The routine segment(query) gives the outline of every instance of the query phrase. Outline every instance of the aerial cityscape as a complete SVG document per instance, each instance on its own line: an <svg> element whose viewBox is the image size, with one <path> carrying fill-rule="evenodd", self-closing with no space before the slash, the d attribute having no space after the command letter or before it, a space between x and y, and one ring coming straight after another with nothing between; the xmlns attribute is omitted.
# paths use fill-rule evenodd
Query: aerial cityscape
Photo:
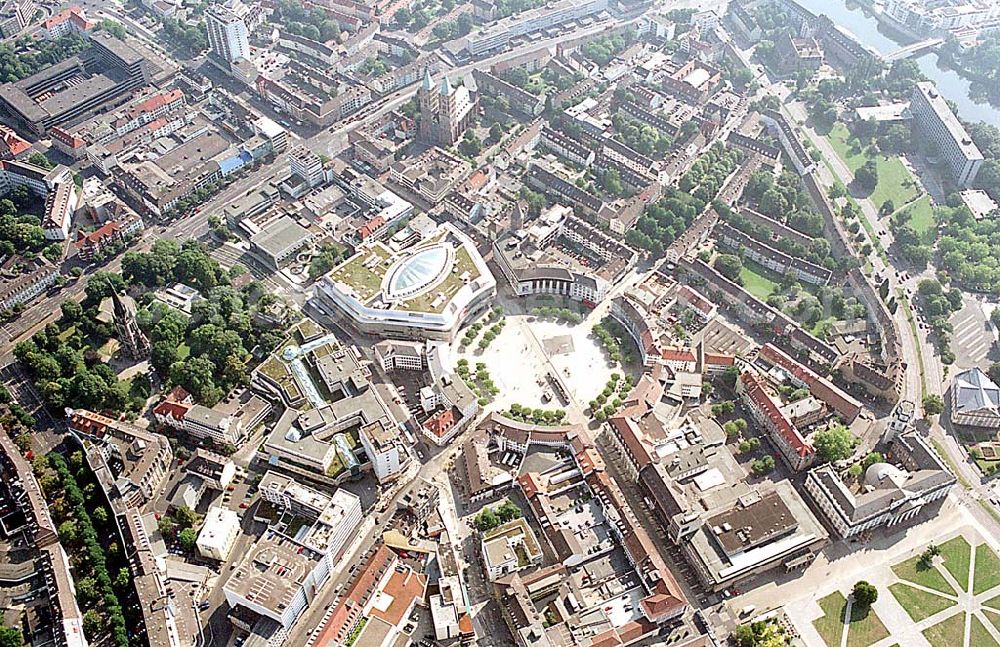
<svg viewBox="0 0 1000 647"><path fill-rule="evenodd" d="M0 647L1000 647L1000 104L1000 0L0 0Z"/></svg>

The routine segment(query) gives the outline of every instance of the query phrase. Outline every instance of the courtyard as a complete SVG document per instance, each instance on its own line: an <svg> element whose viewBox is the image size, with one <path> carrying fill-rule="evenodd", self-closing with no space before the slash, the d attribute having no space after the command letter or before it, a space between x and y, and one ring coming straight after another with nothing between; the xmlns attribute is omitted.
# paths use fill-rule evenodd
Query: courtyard
<svg viewBox="0 0 1000 647"><path fill-rule="evenodd" d="M895 645L942 647L1000 647L1000 557L975 529L967 526L941 544L926 544L890 565L878 565L860 573L857 577L875 585L879 594L876 602L868 609L856 608L850 598L850 584L844 583L836 590L827 592L819 598L789 605L786 610L808 644L820 647L891 647Z"/></svg>
<svg viewBox="0 0 1000 647"><path fill-rule="evenodd" d="M456 359L466 359L472 366L484 362L498 392L487 408L503 412L515 404L535 408L566 410L568 422L579 423L588 421L583 412L589 402L604 389L613 372L622 373L620 364L611 362L599 342L590 332L597 318L591 316L576 324L549 317L543 318L528 314L507 314L505 324L485 350L472 343L467 347L456 346L453 350ZM570 402L562 402L550 378L553 373L565 386Z"/></svg>

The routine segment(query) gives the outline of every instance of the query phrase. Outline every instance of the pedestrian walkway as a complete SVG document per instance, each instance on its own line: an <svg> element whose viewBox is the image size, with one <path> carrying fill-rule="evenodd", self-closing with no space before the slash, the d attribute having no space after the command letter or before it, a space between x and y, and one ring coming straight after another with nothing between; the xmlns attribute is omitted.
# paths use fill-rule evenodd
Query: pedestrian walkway
<svg viewBox="0 0 1000 647"><path fill-rule="evenodd" d="M944 536L938 546L945 548L931 562L930 571L922 567L914 571L911 564L928 548L926 543L881 564L853 574L852 579L841 578L835 588L823 589L786 605L784 610L809 647L890 647L897 644L912 647L990 647L995 643L983 644L990 638L1000 646L1000 598L1000 583L976 594L977 548L986 543L983 535L973 526L962 526L959 531ZM850 623L853 604L849 594L854 582L863 579L878 588L879 595L871 610L889 633L885 637L870 618L869 635L861 635L861 622ZM825 611L818 603L838 591L848 600L842 617L843 631L838 644L828 645L817 627L817 621L829 617L829 599ZM999 560L994 547L988 545L978 557L991 559L989 564L978 564L979 568L994 571ZM963 566L967 555L968 569L965 581L959 581L953 571ZM980 572L980 587L998 581ZM956 616L964 621L961 637L957 635ZM919 597L898 597L911 590L920 592ZM948 635L947 643L942 642L941 635ZM982 626L981 630L972 626L977 622ZM830 636L829 622L824 630ZM952 593L944 592L950 586Z"/></svg>

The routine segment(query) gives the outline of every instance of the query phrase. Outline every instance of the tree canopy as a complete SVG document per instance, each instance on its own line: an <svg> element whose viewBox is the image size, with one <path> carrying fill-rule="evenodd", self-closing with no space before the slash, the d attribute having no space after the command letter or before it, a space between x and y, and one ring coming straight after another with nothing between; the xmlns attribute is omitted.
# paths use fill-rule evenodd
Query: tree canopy
<svg viewBox="0 0 1000 647"><path fill-rule="evenodd" d="M836 425L816 433L813 438L813 444L819 459L825 462L835 462L849 457L853 452L858 440L844 425Z"/></svg>

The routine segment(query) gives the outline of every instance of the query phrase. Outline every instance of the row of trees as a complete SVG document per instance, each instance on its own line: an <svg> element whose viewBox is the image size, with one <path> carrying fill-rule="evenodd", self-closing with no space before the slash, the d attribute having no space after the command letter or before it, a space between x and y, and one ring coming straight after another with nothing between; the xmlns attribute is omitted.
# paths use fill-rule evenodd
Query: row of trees
<svg viewBox="0 0 1000 647"><path fill-rule="evenodd" d="M179 245L175 240L161 239L155 242L149 252L128 252L122 256L122 276L131 283L137 283L149 288L158 288L180 282L205 292L219 285L227 285L229 281L228 273L210 256L206 247L194 240L189 240Z"/></svg>
<svg viewBox="0 0 1000 647"><path fill-rule="evenodd" d="M126 567L113 582L109 570L106 550L102 543L115 535L106 528L99 536L92 520L84 494L64 458L55 452L48 455L48 466L56 473L64 504L55 506L57 511L62 511L60 531L65 523L72 518L74 541L69 545L79 544L81 549L70 552L74 555L75 574L87 573L87 577L77 580L81 584L88 580L87 587L78 585L77 593L81 607L87 609L83 617L84 632L92 642L98 642L102 635L110 635L117 647L126 647L130 644L128 631L122 606L119 600L119 593L126 593L131 585L131 578ZM92 591L88 581L93 580ZM104 511L105 523L108 516ZM53 493L47 493L53 499Z"/></svg>
<svg viewBox="0 0 1000 647"><path fill-rule="evenodd" d="M625 241L631 246L647 251L654 257L659 257L670 244L687 229L694 220L716 196L726 178L735 169L742 156L737 149L727 150L718 142L697 161L680 180L677 188L671 187L665 188L661 199L647 207L634 228L626 234Z"/></svg>
<svg viewBox="0 0 1000 647"><path fill-rule="evenodd" d="M161 21L162 31L165 37L165 41L180 46L193 54L197 54L208 48L209 44L205 22L201 21L191 24L169 17L163 17Z"/></svg>
<svg viewBox="0 0 1000 647"><path fill-rule="evenodd" d="M614 363L619 363L622 359L622 350L620 340L622 336L620 329L616 328L617 322L607 316L601 323L593 326L592 333L597 340L608 355L609 360Z"/></svg>
<svg viewBox="0 0 1000 647"><path fill-rule="evenodd" d="M530 314L540 318L551 318L573 324L579 324L583 319L582 315L568 308L561 308L544 306L530 309Z"/></svg>
<svg viewBox="0 0 1000 647"><path fill-rule="evenodd" d="M432 32L433 36L443 41L447 41L462 36L466 35L471 32L474 26L474 19L471 13L467 11L460 14L456 20L439 22L433 27Z"/></svg>
<svg viewBox="0 0 1000 647"><path fill-rule="evenodd" d="M610 37L604 36L597 39L590 41L581 48L581 54L587 59L602 67L606 65L616 56L625 50L635 40L635 33L631 29L624 32Z"/></svg>
<svg viewBox="0 0 1000 647"><path fill-rule="evenodd" d="M823 217L814 211L811 199L804 190L798 176L786 169L776 180L771 172L759 171L751 175L742 195L757 211L811 237L821 239L823 235Z"/></svg>
<svg viewBox="0 0 1000 647"><path fill-rule="evenodd" d="M321 9L317 7L309 8L304 4L287 0L283 0L277 4L277 9L272 16L271 21L290 33L321 42L325 42L339 37L341 33L338 23L332 19Z"/></svg>
<svg viewBox="0 0 1000 647"><path fill-rule="evenodd" d="M589 407L595 419L601 422L614 415L622 405L623 401L634 385L634 381L629 375L624 379L616 372L611 375L602 392L589 402Z"/></svg>
<svg viewBox="0 0 1000 647"><path fill-rule="evenodd" d="M757 225L738 212L731 209L718 211L725 222L734 228L749 235L760 242L770 245L791 256L803 259L832 270L837 268L837 260L832 256L829 241L821 237L816 237L807 246L788 237L782 237L775 242L772 238L772 229L763 225Z"/></svg>
<svg viewBox="0 0 1000 647"><path fill-rule="evenodd" d="M935 208L935 217L943 231L937 246L938 268L947 272L952 281L963 287L972 290L1000 294L1000 219L986 218L977 221L965 206L944 206Z"/></svg>
<svg viewBox="0 0 1000 647"><path fill-rule="evenodd" d="M490 402L492 398L499 394L500 390L495 384L491 376L485 363L477 361L475 373L471 372L468 360L464 358L460 358L457 363L457 372L459 376L473 392L477 397L479 406L484 406Z"/></svg>
<svg viewBox="0 0 1000 647"><path fill-rule="evenodd" d="M634 150L644 155L663 154L670 150L673 142L670 136L653 126L640 121L621 111L614 113L612 120L616 134L619 140Z"/></svg>
<svg viewBox="0 0 1000 647"><path fill-rule="evenodd" d="M961 291L954 287L946 291L937 279L922 279L918 284L918 291L921 308L925 315L932 330L942 362L949 365L955 361L955 356L950 346L951 336L953 329L950 319L951 314L961 309L963 304L963 296Z"/></svg>
<svg viewBox="0 0 1000 647"><path fill-rule="evenodd" d="M533 408L514 403L505 414L509 417L517 421L539 425L558 425L564 422L566 414L565 410L561 409L548 410L540 408Z"/></svg>

